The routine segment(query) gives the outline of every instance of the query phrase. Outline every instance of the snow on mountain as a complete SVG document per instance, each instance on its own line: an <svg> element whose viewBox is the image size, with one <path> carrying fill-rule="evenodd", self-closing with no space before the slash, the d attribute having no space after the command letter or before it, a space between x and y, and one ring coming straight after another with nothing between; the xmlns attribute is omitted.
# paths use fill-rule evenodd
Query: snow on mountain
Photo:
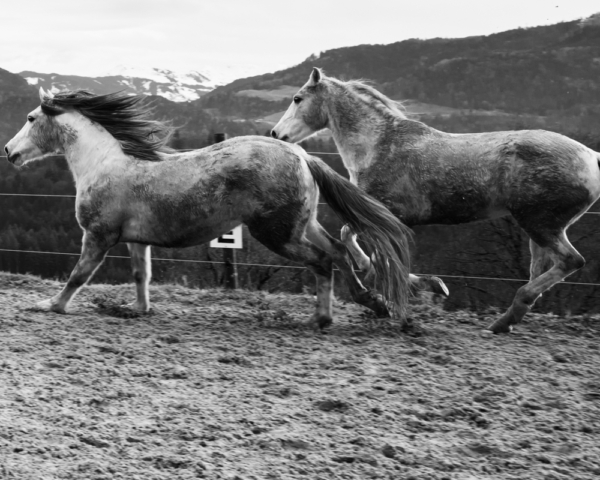
<svg viewBox="0 0 600 480"><path fill-rule="evenodd" d="M213 81L208 75L195 71L189 71L184 73L172 71L167 69L153 68L149 68L119 65L108 72L105 76L121 76L131 78L140 78L152 80L158 84L173 84L191 86L201 86L210 88L214 88L222 83Z"/></svg>
<svg viewBox="0 0 600 480"><path fill-rule="evenodd" d="M216 86L229 84L235 80L242 78L246 78L267 73L264 67L256 66L251 66L225 65L227 66L215 67L208 67L203 69L203 73L215 82ZM282 69L288 67L289 65L281 66Z"/></svg>
<svg viewBox="0 0 600 480"><path fill-rule="evenodd" d="M121 66L113 69L104 76L94 77L87 77L71 75L48 74L26 71L19 73L31 85L40 86L53 92L64 90L85 89L98 94L104 94L117 91L125 91L132 94L159 95L176 102L183 102L195 100L212 90L223 82L216 82L207 75L196 71L181 73L165 69L128 67Z"/></svg>

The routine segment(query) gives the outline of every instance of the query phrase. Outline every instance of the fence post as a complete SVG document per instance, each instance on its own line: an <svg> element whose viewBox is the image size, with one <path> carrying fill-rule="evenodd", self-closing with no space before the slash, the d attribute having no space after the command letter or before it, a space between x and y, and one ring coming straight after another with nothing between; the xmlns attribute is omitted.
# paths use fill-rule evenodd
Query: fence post
<svg viewBox="0 0 600 480"><path fill-rule="evenodd" d="M235 249L229 248L223 248L224 276L224 280L225 288L232 289L238 289L238 274L237 270ZM223 142L226 138L226 133L215 133L214 137L215 143Z"/></svg>

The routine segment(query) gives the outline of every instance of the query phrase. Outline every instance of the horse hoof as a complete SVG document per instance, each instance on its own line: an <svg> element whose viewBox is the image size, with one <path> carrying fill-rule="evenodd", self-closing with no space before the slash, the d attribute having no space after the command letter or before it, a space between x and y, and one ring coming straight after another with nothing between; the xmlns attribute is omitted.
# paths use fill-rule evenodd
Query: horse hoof
<svg viewBox="0 0 600 480"><path fill-rule="evenodd" d="M434 293L443 295L447 297L450 294L449 290L445 284L440 278L433 276L429 277L430 290Z"/></svg>
<svg viewBox="0 0 600 480"><path fill-rule="evenodd" d="M309 321L308 325L316 331L322 332L327 328L332 325L333 321L331 317L324 315L314 314Z"/></svg>
<svg viewBox="0 0 600 480"><path fill-rule="evenodd" d="M365 295L364 301L360 303L370 309L375 313L377 318L387 318L392 317L385 301L381 295L376 293L372 291L368 291Z"/></svg>
<svg viewBox="0 0 600 480"><path fill-rule="evenodd" d="M489 326L487 330L494 334L512 333L513 327L510 325L504 322L496 322Z"/></svg>
<svg viewBox="0 0 600 480"><path fill-rule="evenodd" d="M390 317L390 313L382 296L378 294L371 290L366 290L365 290L354 296L353 298L355 302L369 309L374 312L377 318L386 318Z"/></svg>
<svg viewBox="0 0 600 480"><path fill-rule="evenodd" d="M61 314L65 314L66 312L64 308L54 303L52 299L48 299L35 303L35 309L47 312L52 312Z"/></svg>
<svg viewBox="0 0 600 480"><path fill-rule="evenodd" d="M387 318L391 317L391 313L387 306L385 301L381 295L377 294L374 299L373 311L375 312L378 318Z"/></svg>
<svg viewBox="0 0 600 480"><path fill-rule="evenodd" d="M136 301L136 302L126 304L122 305L124 307L142 313L148 313L150 310L150 306L145 304L142 304Z"/></svg>
<svg viewBox="0 0 600 480"><path fill-rule="evenodd" d="M317 318L317 324L319 328L321 331L327 328L332 325L333 321L331 317L323 315L322 315Z"/></svg>

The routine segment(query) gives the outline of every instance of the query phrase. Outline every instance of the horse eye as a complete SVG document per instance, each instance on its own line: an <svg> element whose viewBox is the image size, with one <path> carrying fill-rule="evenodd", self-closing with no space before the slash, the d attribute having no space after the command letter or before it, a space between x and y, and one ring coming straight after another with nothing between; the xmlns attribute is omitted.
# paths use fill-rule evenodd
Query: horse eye
<svg viewBox="0 0 600 480"><path fill-rule="evenodd" d="M299 104L302 100L302 98L297 96L295 96L293 97L293 101L295 104Z"/></svg>
<svg viewBox="0 0 600 480"><path fill-rule="evenodd" d="M27 121L29 122L33 122L35 119L35 117L31 115L28 115L27 117Z"/></svg>

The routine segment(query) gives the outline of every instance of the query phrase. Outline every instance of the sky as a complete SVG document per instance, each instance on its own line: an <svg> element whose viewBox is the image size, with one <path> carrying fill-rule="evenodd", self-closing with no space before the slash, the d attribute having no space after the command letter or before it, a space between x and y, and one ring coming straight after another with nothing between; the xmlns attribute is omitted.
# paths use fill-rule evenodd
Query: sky
<svg viewBox="0 0 600 480"><path fill-rule="evenodd" d="M2 4L0 11L0 68L16 73L26 70L39 72L91 76L105 75L121 66L140 68L158 67L183 72L194 70L219 76L238 77L275 71L298 64L312 54L334 48L364 44L387 44L411 38L454 38L495 33L511 29L537 26L584 18L600 11L600 2L595 0L315 0L14 0Z"/></svg>

